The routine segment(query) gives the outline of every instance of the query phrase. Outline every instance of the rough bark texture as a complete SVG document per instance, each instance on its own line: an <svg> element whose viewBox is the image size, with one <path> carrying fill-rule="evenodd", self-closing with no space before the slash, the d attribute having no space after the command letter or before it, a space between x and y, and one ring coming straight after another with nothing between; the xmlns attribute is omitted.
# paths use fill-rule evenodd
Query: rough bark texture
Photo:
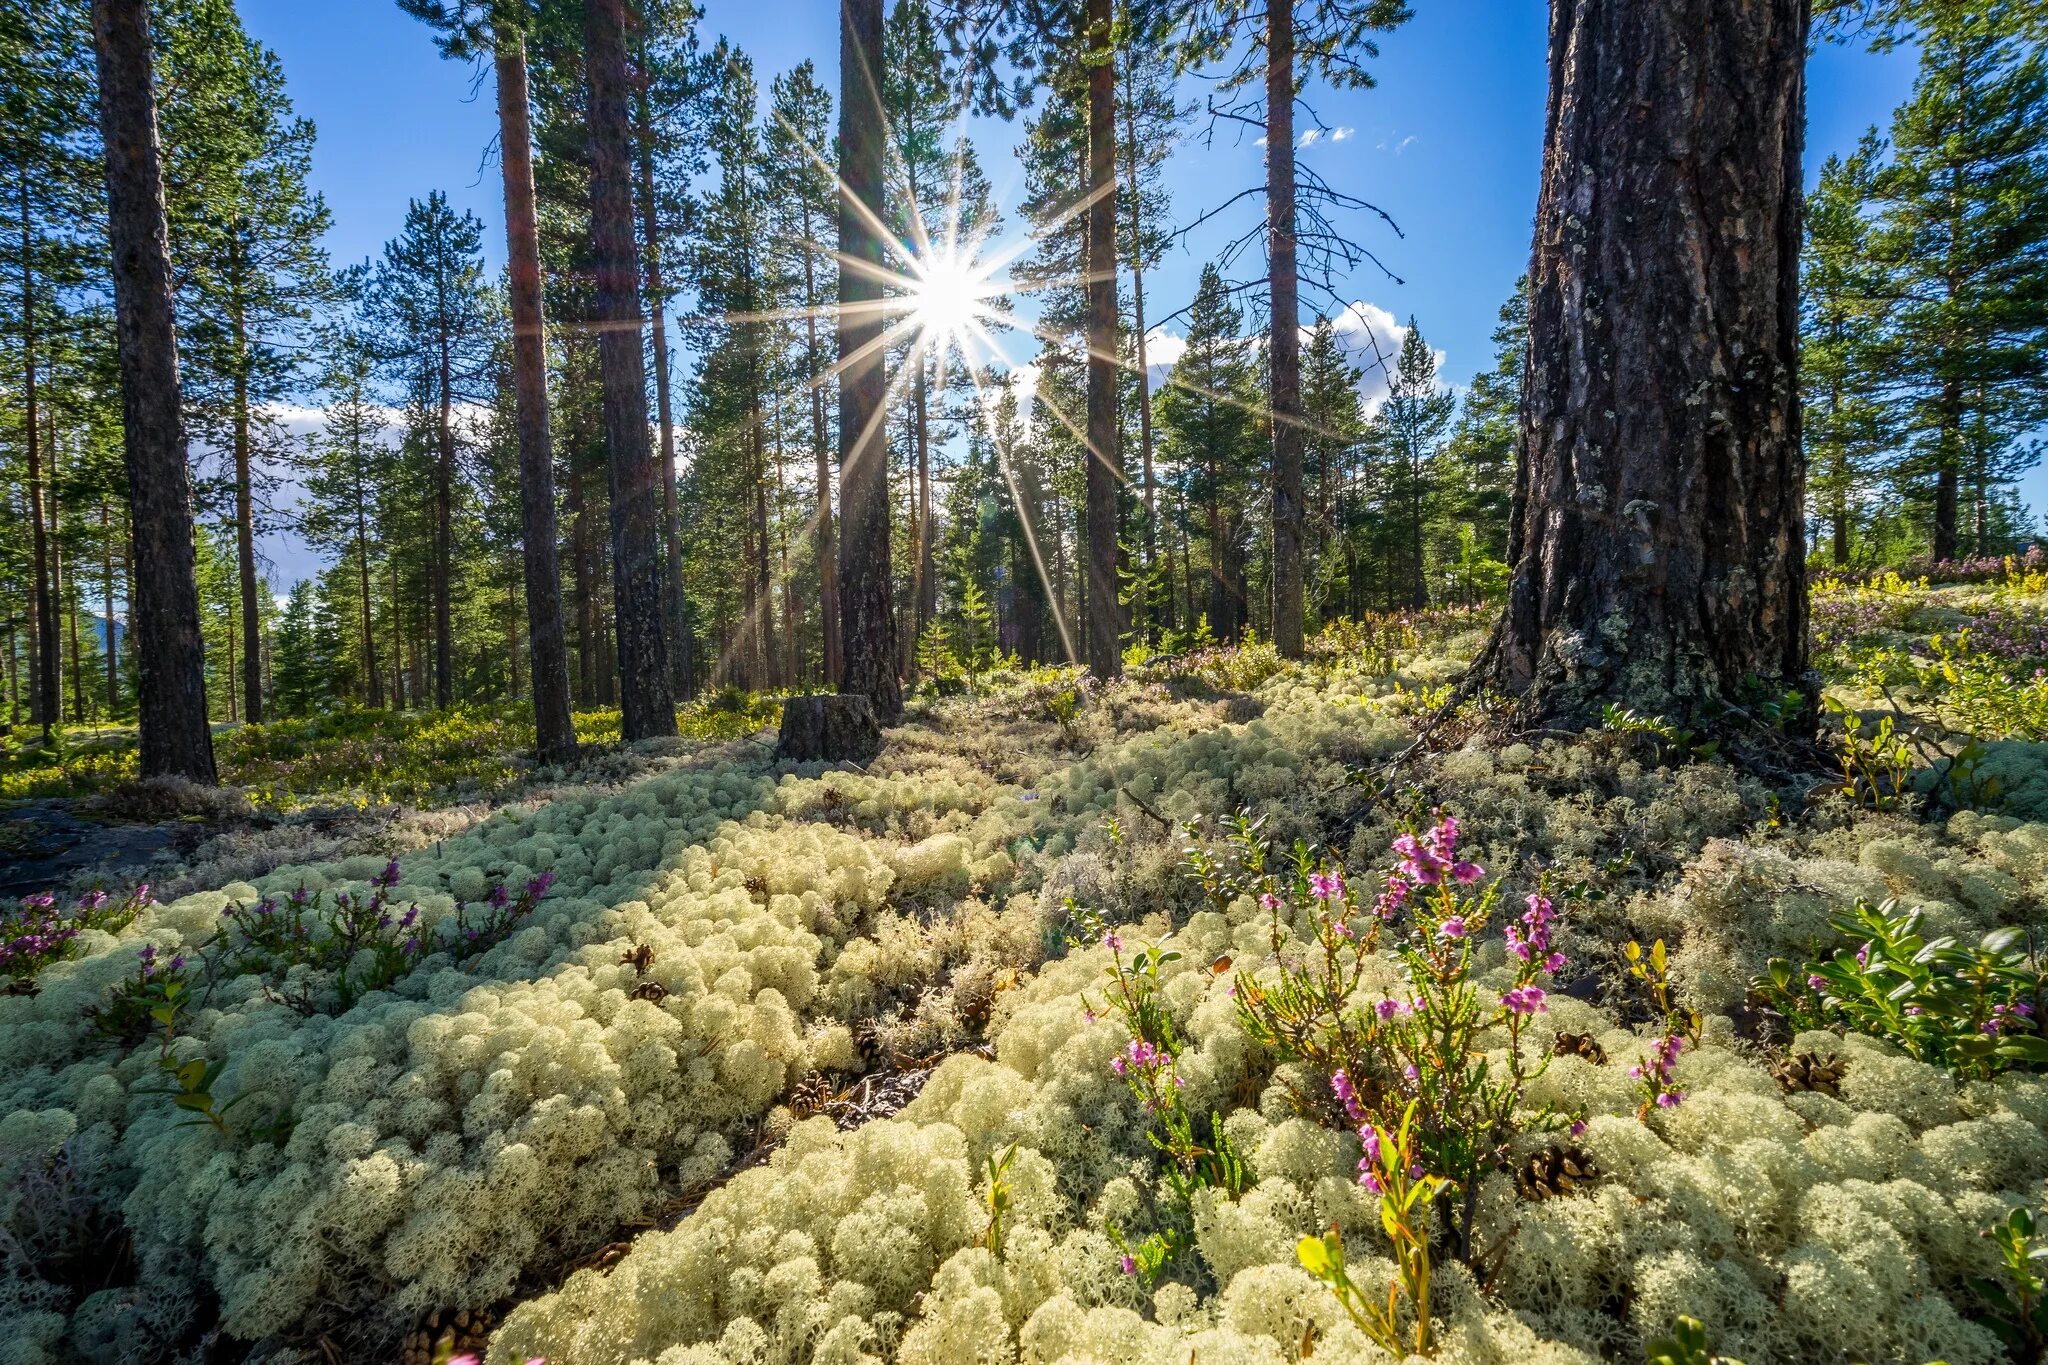
<svg viewBox="0 0 2048 1365"><path fill-rule="evenodd" d="M815 252L807 247L804 253L805 316L807 368L814 379L809 388L817 490L816 557L820 568L824 679L829 686L839 686L843 672L837 553L832 498L833 474L818 330L817 311L820 302L816 283ZM807 200L803 210L807 243L819 240L811 225L811 209Z"/></svg>
<svg viewBox="0 0 2048 1365"><path fill-rule="evenodd" d="M108 191L108 221L123 402L123 431L136 569L132 585L131 620L139 682L139 769L142 777L175 776L210 785L217 780L207 716L187 464L178 375L168 241L153 90L147 0L94 0L92 11Z"/></svg>
<svg viewBox="0 0 2048 1365"><path fill-rule="evenodd" d="M658 486L648 431L640 272L632 203L624 0L585 0L585 33L589 134L592 168L592 233L609 490L614 584L614 616L621 690L622 737L628 741L677 734L662 622L662 562L658 542Z"/></svg>
<svg viewBox="0 0 2048 1365"><path fill-rule="evenodd" d="M1145 588L1140 607L1147 636L1155 632L1152 573L1157 559L1157 507L1144 293L1143 245L1143 205L1138 166L1138 141L1135 123L1135 95L1130 78L1131 66L1128 59L1124 68L1126 89L1124 142L1128 191L1132 208L1130 238L1133 247L1130 265L1133 287L1133 315L1144 519L1141 551Z"/></svg>
<svg viewBox="0 0 2048 1365"><path fill-rule="evenodd" d="M522 556L537 755L543 763L559 763L575 756L576 742L571 712L559 564L536 205L532 164L528 82L523 35L509 25L500 25L494 41L507 228L509 300L513 326L513 360L522 516Z"/></svg>
<svg viewBox="0 0 2048 1365"><path fill-rule="evenodd" d="M637 82L638 118L638 170L657 401L662 509L664 616L673 689L679 697L692 693L693 662L690 657L688 617L684 585L676 469L670 353L666 333L667 292L659 217L657 207L651 106L644 63Z"/></svg>
<svg viewBox="0 0 2048 1365"><path fill-rule="evenodd" d="M1117 335L1116 73L1113 61L1103 60L1088 69L1088 149L1089 201L1086 219L1087 280L1086 491L1087 558L1086 664L1097 679L1117 678L1121 671L1121 618L1117 577L1119 484L1123 483L1118 416ZM1112 39L1113 0L1085 0L1083 49L1106 50Z"/></svg>
<svg viewBox="0 0 2048 1365"><path fill-rule="evenodd" d="M880 297L881 246L873 223L884 202L884 127L880 97L883 19L882 0L844 0L841 10L840 180L839 239L843 259L838 272L838 322L841 484L840 595L844 665L839 691L867 697L879 722L892 724L901 712L890 561L885 404L887 386Z"/></svg>
<svg viewBox="0 0 2048 1365"><path fill-rule="evenodd" d="M234 463L238 582L241 611L242 650L246 662L243 681L244 717L250 724L260 724L264 718L263 672L257 665L262 653L262 627L254 536L252 435L247 376L248 343L244 335L239 305L232 312L237 373L233 382L232 440ZM238 255L238 245L230 251Z"/></svg>
<svg viewBox="0 0 2048 1365"><path fill-rule="evenodd" d="M796 696L785 700L776 754L778 762L851 762L866 765L880 752L884 738L866 697L857 694Z"/></svg>
<svg viewBox="0 0 2048 1365"><path fill-rule="evenodd" d="M1303 437L1300 413L1300 351L1294 144L1294 0L1271 0L1267 16L1267 192L1271 322L1269 344L1273 489L1272 639L1281 657L1300 658L1303 652Z"/></svg>
<svg viewBox="0 0 2048 1365"><path fill-rule="evenodd" d="M1692 716L1757 686L1809 686L1797 359L1806 0L1556 0L1552 14L1548 131L1531 274L1531 323L1509 553L1509 606L1479 676L1520 700L1524 720L1589 721L1604 702L1669 716Z"/></svg>
<svg viewBox="0 0 2048 1365"><path fill-rule="evenodd" d="M41 724L46 740L58 719L59 691L55 596L52 590L50 550L44 517L44 480L41 466L35 290L30 219L30 187L25 174L20 183L21 239L21 298L23 314L23 349L24 440L29 488L32 556L31 672L32 676L31 714Z"/></svg>

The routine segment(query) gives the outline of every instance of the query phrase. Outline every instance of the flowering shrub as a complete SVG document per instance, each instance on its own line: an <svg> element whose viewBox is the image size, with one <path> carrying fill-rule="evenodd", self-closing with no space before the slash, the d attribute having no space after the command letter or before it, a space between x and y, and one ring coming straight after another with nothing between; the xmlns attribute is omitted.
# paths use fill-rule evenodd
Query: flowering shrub
<svg viewBox="0 0 2048 1365"><path fill-rule="evenodd" d="M41 892L19 899L15 909L0 916L0 972L16 981L26 981L44 967L69 955L79 934L87 929L114 933L127 926L143 908L153 903L150 886L145 883L118 901L102 890L87 891L70 909L59 909L55 893Z"/></svg>
<svg viewBox="0 0 2048 1365"><path fill-rule="evenodd" d="M1489 1007L1472 981L1476 947L1499 907L1499 882L1485 883L1485 869L1460 856L1458 820L1441 814L1426 832L1401 834L1392 844L1398 863L1364 912L1350 903L1342 871L1298 845L1285 875L1266 872L1264 851L1238 833L1240 882L1268 913L1276 982L1240 971L1235 988L1240 1020L1250 1038L1288 1059L1306 1063L1324 1076L1369 1147L1371 1132L1412 1129L1422 1168L1442 1176L1458 1207L1447 1215L1459 1257L1471 1259L1479 1181L1520 1133L1560 1127L1567 1121L1547 1107L1521 1114L1527 1083L1548 1061L1527 1059L1522 1041L1535 1015L1549 1009L1542 981L1567 963L1552 941L1556 906L1541 890L1527 895L1525 913L1505 930L1513 977ZM1406 990L1368 1002L1359 988L1384 936L1401 966ZM1292 924L1306 924L1305 953L1287 952ZM1487 1055L1486 1040L1504 1033L1504 1064Z"/></svg>
<svg viewBox="0 0 2048 1365"><path fill-rule="evenodd" d="M1801 1031L1838 1025L1897 1041L1912 1057L1979 1078L2016 1065L2048 1066L2048 1040L2039 1035L2037 1014L2048 986L2037 957L2023 947L2023 933L2013 928L1995 930L1969 945L1948 936L1929 940L1922 932L1926 914L1889 901L1875 907L1864 901L1833 926L1850 943L1863 939L1853 951L1845 946L1827 960L1794 964L1774 959L1760 988L1793 1030Z"/></svg>

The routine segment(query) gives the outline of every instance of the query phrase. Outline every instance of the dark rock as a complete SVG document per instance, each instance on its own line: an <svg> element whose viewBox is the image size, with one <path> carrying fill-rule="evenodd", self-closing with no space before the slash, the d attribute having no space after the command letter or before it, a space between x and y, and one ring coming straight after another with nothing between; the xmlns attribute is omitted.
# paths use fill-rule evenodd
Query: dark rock
<svg viewBox="0 0 2048 1365"><path fill-rule="evenodd" d="M784 703L776 757L780 762L849 761L865 766L881 751L882 734L867 698L859 695L808 695L788 698Z"/></svg>

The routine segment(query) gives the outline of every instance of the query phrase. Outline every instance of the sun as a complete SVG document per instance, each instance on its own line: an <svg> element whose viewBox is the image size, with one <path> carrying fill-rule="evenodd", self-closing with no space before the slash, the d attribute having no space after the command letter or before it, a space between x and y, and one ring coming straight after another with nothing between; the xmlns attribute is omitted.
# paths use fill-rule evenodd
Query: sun
<svg viewBox="0 0 2048 1365"><path fill-rule="evenodd" d="M964 253L944 252L918 263L909 301L911 315L919 332L935 344L950 343L956 346L979 328L980 320L990 312L985 301L1001 289L989 279L989 270Z"/></svg>

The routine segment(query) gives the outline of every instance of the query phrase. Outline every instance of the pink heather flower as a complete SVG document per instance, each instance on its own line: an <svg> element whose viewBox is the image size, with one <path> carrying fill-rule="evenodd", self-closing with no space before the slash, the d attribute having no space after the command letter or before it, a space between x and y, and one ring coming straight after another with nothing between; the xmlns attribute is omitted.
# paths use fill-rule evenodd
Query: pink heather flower
<svg viewBox="0 0 2048 1365"><path fill-rule="evenodd" d="M1640 1064L1630 1067L1628 1074L1633 1079L1641 1079L1643 1075L1643 1067Z"/></svg>
<svg viewBox="0 0 2048 1365"><path fill-rule="evenodd" d="M1568 1135L1575 1139L1582 1136L1587 1129L1587 1123L1583 1118L1572 1123L1568 1130Z"/></svg>
<svg viewBox="0 0 2048 1365"><path fill-rule="evenodd" d="M1525 1015L1547 1010L1544 991L1533 984L1509 990L1502 995L1501 1002L1511 1013Z"/></svg>
<svg viewBox="0 0 2048 1365"><path fill-rule="evenodd" d="M1123 941L1120 934L1112 930L1104 933L1103 944L1114 953L1120 952L1123 946Z"/></svg>
<svg viewBox="0 0 2048 1365"><path fill-rule="evenodd" d="M1135 1276L1138 1271L1137 1263L1131 1255L1125 1254L1120 1257L1119 1265L1124 1275Z"/></svg>
<svg viewBox="0 0 2048 1365"><path fill-rule="evenodd" d="M1480 865L1467 861L1460 861L1453 864L1450 870L1451 879L1460 884L1470 884L1485 877L1485 869Z"/></svg>
<svg viewBox="0 0 2048 1365"><path fill-rule="evenodd" d="M21 903L24 907L38 909L47 909L53 906L55 898L53 893L43 892L21 898Z"/></svg>
<svg viewBox="0 0 2048 1365"><path fill-rule="evenodd" d="M1867 968L1871 949L1873 945L1871 942L1865 942L1858 950L1855 957L1859 967Z"/></svg>
<svg viewBox="0 0 2048 1365"><path fill-rule="evenodd" d="M1085 1022L1090 1025L1096 1022L1097 1017L1094 1011L1090 1008L1084 1007L1084 1014Z"/></svg>
<svg viewBox="0 0 2048 1365"><path fill-rule="evenodd" d="M1271 892L1260 893L1258 903L1261 909L1269 913L1276 913L1281 907L1281 901Z"/></svg>
<svg viewBox="0 0 2048 1365"><path fill-rule="evenodd" d="M106 892L102 890L94 890L81 897L78 903L79 907L84 910L95 910L103 907L108 898Z"/></svg>
<svg viewBox="0 0 2048 1365"><path fill-rule="evenodd" d="M1384 1194L1384 1186L1376 1174L1364 1169L1365 1163L1361 1162L1361 1172L1359 1184L1374 1194Z"/></svg>
<svg viewBox="0 0 2048 1365"><path fill-rule="evenodd" d="M1408 1169L1409 1178L1412 1180L1420 1179L1424 1172L1424 1166L1419 1162L1413 1162Z"/></svg>
<svg viewBox="0 0 2048 1365"><path fill-rule="evenodd" d="M1661 1092L1657 1097L1656 1103L1659 1108L1672 1108L1678 1105L1682 1097L1682 1092L1671 1090Z"/></svg>
<svg viewBox="0 0 2048 1365"><path fill-rule="evenodd" d="M1320 900L1327 901L1342 896L1344 892L1344 884L1341 876L1317 872L1309 874L1310 894Z"/></svg>
<svg viewBox="0 0 2048 1365"><path fill-rule="evenodd" d="M1120 1055L1111 1059L1110 1066L1114 1074L1120 1077L1126 1075L1127 1064L1124 1056Z"/></svg>
<svg viewBox="0 0 2048 1365"><path fill-rule="evenodd" d="M1133 1040L1129 1047L1128 1052L1132 1063L1141 1067L1148 1067L1156 1062L1160 1054L1155 1046L1145 1040Z"/></svg>
<svg viewBox="0 0 2048 1365"><path fill-rule="evenodd" d="M1414 1084L1419 1082L1419 1072L1416 1066L1411 1063L1404 1068L1404 1077L1409 1083Z"/></svg>
<svg viewBox="0 0 2048 1365"><path fill-rule="evenodd" d="M1406 1012L1405 1006L1391 998L1386 998L1377 1002L1375 1009L1380 1019L1384 1021Z"/></svg>
<svg viewBox="0 0 2048 1365"><path fill-rule="evenodd" d="M1545 971L1552 973L1559 971L1567 964L1568 960L1566 956L1560 952L1552 952L1545 960L1543 965Z"/></svg>
<svg viewBox="0 0 2048 1365"><path fill-rule="evenodd" d="M1382 1152L1381 1140L1378 1130L1370 1123L1362 1123L1357 1131L1364 1147L1364 1162L1376 1168L1380 1163Z"/></svg>
<svg viewBox="0 0 2048 1365"><path fill-rule="evenodd" d="M1386 883L1385 889L1377 899L1375 906L1376 913L1382 920L1391 919L1405 902L1411 888L1409 883L1398 876L1390 876Z"/></svg>
<svg viewBox="0 0 2048 1365"><path fill-rule="evenodd" d="M1463 916L1453 916L1446 919L1439 925L1438 932L1441 937L1448 940L1456 940L1463 939L1467 932L1467 925Z"/></svg>
<svg viewBox="0 0 2048 1365"><path fill-rule="evenodd" d="M1809 974L1807 981L1809 988L1817 992L1824 991L1827 983L1824 978L1817 974Z"/></svg>

